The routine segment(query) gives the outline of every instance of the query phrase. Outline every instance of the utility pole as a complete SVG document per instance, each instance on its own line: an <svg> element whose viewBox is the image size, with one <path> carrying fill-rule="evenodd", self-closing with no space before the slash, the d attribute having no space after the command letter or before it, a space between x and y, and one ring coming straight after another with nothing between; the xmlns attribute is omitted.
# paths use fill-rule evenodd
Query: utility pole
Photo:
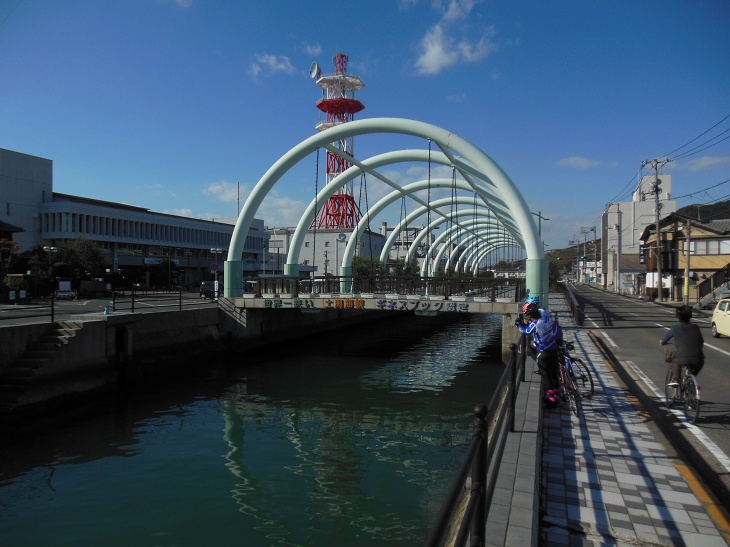
<svg viewBox="0 0 730 547"><path fill-rule="evenodd" d="M655 198L655 218L656 240L657 277L657 297L659 302L663 302L662 271L662 247L660 223L660 210L661 206L660 201L660 181L658 177L658 169L670 161L669 159L658 160L657 158L652 160L643 160L642 167L649 165L654 169L654 181L652 184L650 193L653 193Z"/></svg>
<svg viewBox="0 0 730 547"><path fill-rule="evenodd" d="M689 286L690 264L690 257L691 235L691 220L687 218L687 232L685 242L685 264L684 287L684 301L685 305L689 305Z"/></svg>
<svg viewBox="0 0 730 547"><path fill-rule="evenodd" d="M579 250L580 244L579 240L575 239L577 240L572 240L568 243L572 246L575 245L576 251L576 258L574 276L575 274L575 278L576 284L579 280L578 268L579 262Z"/></svg>
<svg viewBox="0 0 730 547"><path fill-rule="evenodd" d="M590 227L582 227L581 232L584 236L584 250L583 254L584 258L584 272L583 279L585 283L585 276L586 278L585 272L587 269L587 242L586 244L587 233L592 232L594 233L594 240L596 234L596 229L595 225ZM597 266L597 249L594 241L594 273Z"/></svg>
<svg viewBox="0 0 730 547"><path fill-rule="evenodd" d="M616 265L616 273L615 288L617 289L616 293L621 294L621 276L620 265L621 249L622 241L621 212L619 202L616 203L617 209L617 224L615 225L617 234L617 242Z"/></svg>

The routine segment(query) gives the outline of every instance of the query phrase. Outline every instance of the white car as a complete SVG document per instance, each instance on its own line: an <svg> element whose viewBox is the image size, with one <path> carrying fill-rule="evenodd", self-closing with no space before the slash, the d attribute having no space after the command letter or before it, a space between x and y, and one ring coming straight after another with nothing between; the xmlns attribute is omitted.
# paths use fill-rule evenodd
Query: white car
<svg viewBox="0 0 730 547"><path fill-rule="evenodd" d="M714 309L712 317L711 330L712 336L716 338L721 335L730 336L730 298L726 298L719 301Z"/></svg>

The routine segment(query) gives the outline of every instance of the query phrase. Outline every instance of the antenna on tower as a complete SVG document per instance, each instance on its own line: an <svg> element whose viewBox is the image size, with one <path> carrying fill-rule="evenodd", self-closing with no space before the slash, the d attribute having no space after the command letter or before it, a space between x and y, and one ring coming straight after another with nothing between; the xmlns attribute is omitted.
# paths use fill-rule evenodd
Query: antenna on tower
<svg viewBox="0 0 730 547"><path fill-rule="evenodd" d="M311 78L316 80L317 79L321 76L321 69L317 62L313 62L311 66L310 67L309 73Z"/></svg>

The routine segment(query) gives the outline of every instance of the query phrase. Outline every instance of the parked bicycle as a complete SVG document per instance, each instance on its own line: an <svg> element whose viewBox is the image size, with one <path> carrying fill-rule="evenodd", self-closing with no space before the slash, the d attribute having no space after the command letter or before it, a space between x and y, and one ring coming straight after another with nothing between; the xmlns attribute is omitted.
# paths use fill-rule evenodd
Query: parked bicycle
<svg viewBox="0 0 730 547"><path fill-rule="evenodd" d="M581 360L570 355L569 351L574 351L574 342L564 342L558 353L560 392L561 399L567 402L572 412L578 417L580 409L580 400L584 398L588 399L592 397L594 393L594 382L590 372Z"/></svg>
<svg viewBox="0 0 730 547"><path fill-rule="evenodd" d="M701 404L700 399L701 387L697 378L691 371L688 366L681 366L681 370L680 377L676 385L671 385L673 366L671 363L668 368L665 383L665 400L668 407L672 408L676 405L682 404L685 416L688 422L694 424L699 417Z"/></svg>

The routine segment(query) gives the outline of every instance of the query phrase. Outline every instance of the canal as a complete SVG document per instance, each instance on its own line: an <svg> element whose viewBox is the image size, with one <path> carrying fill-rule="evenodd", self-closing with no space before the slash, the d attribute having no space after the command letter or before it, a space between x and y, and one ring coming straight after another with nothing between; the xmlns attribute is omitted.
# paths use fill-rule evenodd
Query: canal
<svg viewBox="0 0 730 547"><path fill-rule="evenodd" d="M500 352L501 316L469 315L448 322L441 318L391 319L356 330L286 344L245 355L213 355L173 380L132 388L82 411L23 431L0 431L0 544L4 546L263 546L422 545L471 437L473 404L488 401L501 373Z"/></svg>

